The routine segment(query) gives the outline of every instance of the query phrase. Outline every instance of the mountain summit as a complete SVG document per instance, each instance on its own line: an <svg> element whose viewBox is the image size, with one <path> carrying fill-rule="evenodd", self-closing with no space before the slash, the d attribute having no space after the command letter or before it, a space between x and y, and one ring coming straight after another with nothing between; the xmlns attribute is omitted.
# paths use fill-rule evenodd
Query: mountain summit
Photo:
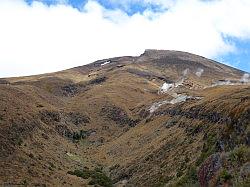
<svg viewBox="0 0 250 187"><path fill-rule="evenodd" d="M189 53L177 51L155 50L146 50L142 55L134 57L128 56L99 60L90 64L58 72L33 76L0 79L0 173L0 183L4 186L16 185L39 186L140 186L144 187L161 186L249 186L249 163L250 83L249 74L223 64Z"/></svg>

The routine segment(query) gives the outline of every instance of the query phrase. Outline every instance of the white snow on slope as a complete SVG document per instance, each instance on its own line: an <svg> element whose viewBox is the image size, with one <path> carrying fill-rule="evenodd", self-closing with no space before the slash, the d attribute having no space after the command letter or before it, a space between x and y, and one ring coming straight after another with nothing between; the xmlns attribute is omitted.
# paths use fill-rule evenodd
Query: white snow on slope
<svg viewBox="0 0 250 187"><path fill-rule="evenodd" d="M149 110L151 114L152 113L154 112L161 106L167 104L176 104L182 102L184 102L189 99L201 99L201 97L196 97L184 95L179 94L179 95L176 96L176 97L169 101L170 100L166 100L154 103L150 108Z"/></svg>
<svg viewBox="0 0 250 187"><path fill-rule="evenodd" d="M102 66L106 65L110 63L111 63L110 59L109 61L107 61L100 65Z"/></svg>

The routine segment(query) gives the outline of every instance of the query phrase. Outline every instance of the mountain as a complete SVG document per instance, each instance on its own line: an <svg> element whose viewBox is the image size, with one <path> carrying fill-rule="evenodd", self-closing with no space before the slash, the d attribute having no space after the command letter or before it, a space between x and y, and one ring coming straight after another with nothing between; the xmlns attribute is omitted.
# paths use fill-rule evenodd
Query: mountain
<svg viewBox="0 0 250 187"><path fill-rule="evenodd" d="M18 185L31 186L137 186L141 187L162 186L249 186L250 182L249 146L250 142L250 81L247 73L203 57L181 51L147 50L141 55L136 57L126 56L100 60L90 64L54 73L32 76L0 79L0 183L4 186Z"/></svg>

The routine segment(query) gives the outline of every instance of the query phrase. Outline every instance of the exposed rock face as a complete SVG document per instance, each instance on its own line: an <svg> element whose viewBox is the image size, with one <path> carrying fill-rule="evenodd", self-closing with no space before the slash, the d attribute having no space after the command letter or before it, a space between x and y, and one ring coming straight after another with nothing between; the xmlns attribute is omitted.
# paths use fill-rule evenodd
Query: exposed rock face
<svg viewBox="0 0 250 187"><path fill-rule="evenodd" d="M0 84L4 84L5 85L10 84L10 82L4 79L0 79Z"/></svg>
<svg viewBox="0 0 250 187"><path fill-rule="evenodd" d="M67 116L69 121L76 125L89 123L90 122L90 118L87 116L79 113L71 112L67 114Z"/></svg>
<svg viewBox="0 0 250 187"><path fill-rule="evenodd" d="M221 158L219 154L217 154L219 153L211 155L205 162L200 166L198 173L198 179L201 186L204 187L209 186L210 182L218 173L218 172L222 165L221 160Z"/></svg>
<svg viewBox="0 0 250 187"><path fill-rule="evenodd" d="M160 75L156 75L153 73L149 71L144 71L136 69L127 69L128 72L132 74L134 74L141 77L148 79L148 80L157 79L161 80L168 83L173 83L173 81L171 81L169 77L162 76Z"/></svg>
<svg viewBox="0 0 250 187"><path fill-rule="evenodd" d="M45 123L47 123L60 122L61 118L60 113L56 111L49 111L45 110L45 111L40 112L41 116L41 120Z"/></svg>
<svg viewBox="0 0 250 187"><path fill-rule="evenodd" d="M133 127L140 121L138 120L134 120L129 117L125 111L120 108L119 108L115 106L107 105L103 107L102 107L101 111L101 115L105 116L111 120L112 120L118 124L118 125L122 126L127 125L131 127Z"/></svg>
<svg viewBox="0 0 250 187"><path fill-rule="evenodd" d="M100 84L106 81L107 79L108 78L104 76L100 76L102 77L99 77L88 82L90 83L88 83L89 85L96 84Z"/></svg>
<svg viewBox="0 0 250 187"><path fill-rule="evenodd" d="M77 86L73 84L70 84L62 87L63 95L68 96L66 97L71 97L76 95L78 92L78 87Z"/></svg>

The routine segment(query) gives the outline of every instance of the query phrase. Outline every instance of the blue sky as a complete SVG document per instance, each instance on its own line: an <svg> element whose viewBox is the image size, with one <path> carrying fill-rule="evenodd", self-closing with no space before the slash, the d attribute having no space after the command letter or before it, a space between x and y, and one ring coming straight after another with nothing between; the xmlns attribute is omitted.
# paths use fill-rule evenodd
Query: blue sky
<svg viewBox="0 0 250 187"><path fill-rule="evenodd" d="M249 39L245 40L237 39L232 39L232 41L236 47L237 49L237 51L222 55L219 56L214 58L216 60L223 63L228 63L232 66L247 72L249 73L250 71L250 41Z"/></svg>
<svg viewBox="0 0 250 187"><path fill-rule="evenodd" d="M0 49L1 53L0 58L0 77L19 76L57 71L90 63L96 60L115 56L134 55L139 55L146 49L161 49L186 51L210 58L245 71L250 72L250 23L248 19L250 15L250 0L244 0L131 0L35 0L0 0Z"/></svg>
<svg viewBox="0 0 250 187"><path fill-rule="evenodd" d="M155 12L165 10L165 7L163 7L159 4L151 3L152 2L142 3L144 1L136 0L130 0L128 4L122 3L122 0L121 1L113 0L95 0L99 3L104 7L108 9L120 9L124 11L129 15L132 15L136 13L142 13L147 9L149 9ZM40 1L49 6L59 4L68 4L73 7L76 8L81 11L82 7L89 1L87 0L40 0ZM31 3L35 0L27 0L25 1L29 4L33 4Z"/></svg>

